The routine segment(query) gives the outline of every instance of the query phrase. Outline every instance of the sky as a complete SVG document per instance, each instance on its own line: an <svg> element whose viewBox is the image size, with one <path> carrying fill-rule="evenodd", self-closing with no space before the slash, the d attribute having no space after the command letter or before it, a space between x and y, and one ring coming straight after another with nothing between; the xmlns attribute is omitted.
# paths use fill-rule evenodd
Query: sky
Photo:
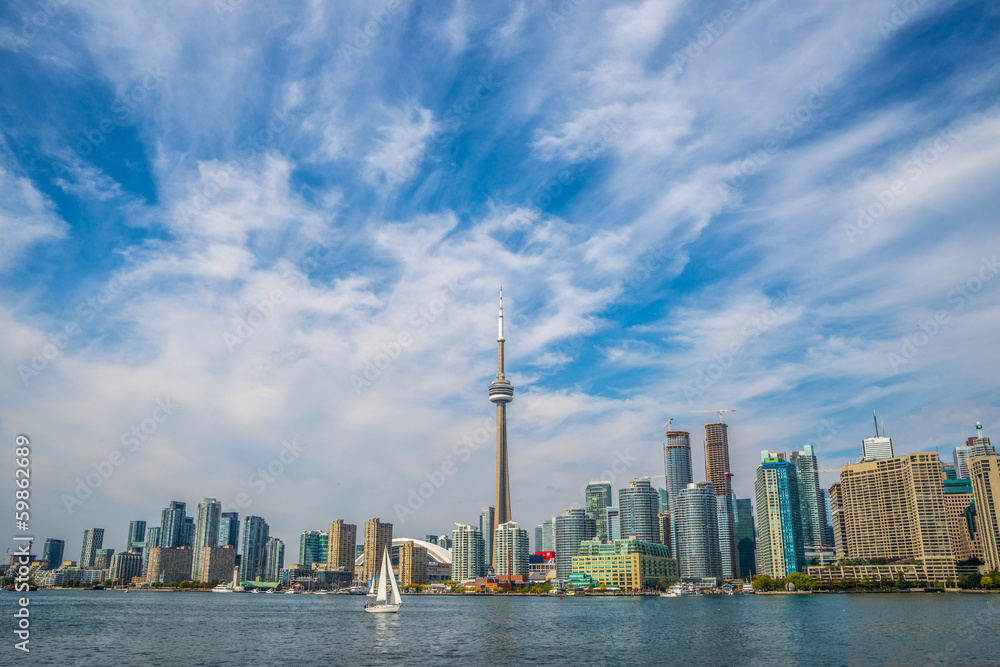
<svg viewBox="0 0 1000 667"><path fill-rule="evenodd" d="M456 523L473 523L494 498L495 413L486 391L496 372L496 320L500 285L504 287L506 373L516 389L508 411L512 516L526 529L583 502L582 488L591 479L609 479L616 490L642 475L662 486L664 425L691 432L696 479L704 479L704 411L726 409L735 494L750 497L761 450L790 451L812 443L824 471L857 459L876 412L897 453L940 450L944 461L982 423L988 437L1000 422L997 329L1000 324L1000 8L994 3L879 0L787 3L747 0L708 2L317 2L12 2L0 6L0 435L11 451L18 433L31 440L31 535L66 540L66 558L77 560L84 528L105 527L105 546L122 551L130 519L157 525L168 502L218 498L227 510L264 517L294 563L300 534L339 519L391 521L396 537L449 533ZM14 495L13 468L8 455L0 493Z"/></svg>

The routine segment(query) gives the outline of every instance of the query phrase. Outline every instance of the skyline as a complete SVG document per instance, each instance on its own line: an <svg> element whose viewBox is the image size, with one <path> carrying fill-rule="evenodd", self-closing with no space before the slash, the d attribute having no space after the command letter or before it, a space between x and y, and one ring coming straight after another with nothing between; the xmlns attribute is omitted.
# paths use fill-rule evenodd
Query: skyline
<svg viewBox="0 0 1000 667"><path fill-rule="evenodd" d="M994 324L1000 320L998 288L1000 131L996 90L1000 67L983 56L1000 48L1000 10L986 2L928 3L900 19L889 2L804 5L791 10L739 1L700 4L641 2L557 12L516 2L473 10L464 3L265 8L177 5L163 11L111 5L58 5L44 26L25 37L30 2L0 7L0 368L0 433L8 444L20 432L33 440L32 513L36 541L58 536L72 545L86 526L104 526L109 543L123 544L129 520L155 521L169 501L217 497L227 510L262 516L283 540L341 517L382 517L404 534L440 533L492 503L494 419L481 394L494 375L489 339L497 284L508 285L509 379L519 390L509 427L511 492L521 527L534 527L564 507L583 506L582 486L625 460L613 488L662 470L663 421L692 434L692 469L705 470L702 421L688 411L738 409L728 421L734 492L750 499L760 450L799 450L812 439L821 468L839 468L872 433L869 410L884 417L897 454L963 445L978 420L989 430L1000 421ZM69 512L64 500L96 466L111 473ZM401 525L393 506L408 503L413 491L422 502ZM367 42L358 37L373 20L380 28Z"/></svg>

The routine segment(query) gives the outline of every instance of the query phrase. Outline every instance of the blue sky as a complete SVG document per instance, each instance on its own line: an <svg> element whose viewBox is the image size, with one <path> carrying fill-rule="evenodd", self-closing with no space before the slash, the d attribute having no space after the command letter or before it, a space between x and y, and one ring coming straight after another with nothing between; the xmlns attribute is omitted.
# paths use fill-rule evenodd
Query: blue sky
<svg viewBox="0 0 1000 667"><path fill-rule="evenodd" d="M335 519L393 521L397 536L447 532L492 502L493 450L487 387L495 371L496 290L504 284L508 370L517 392L509 413L513 515L527 529L581 501L580 486L613 471L616 490L634 476L662 474L663 422L691 431L696 468L703 468L704 409L728 408L735 491L749 497L760 449L791 450L812 441L825 468L855 459L877 409L899 452L954 449L982 422L988 433L999 420L998 361L1000 211L1000 9L987 2L731 2L525 3L288 3L222 2L5 4L0 13L0 431L7 442L23 432L32 437L35 536L64 538L74 559L85 527L107 528L107 546L122 549L129 519L157 522L168 501L216 497L242 514L259 514L288 545Z"/></svg>

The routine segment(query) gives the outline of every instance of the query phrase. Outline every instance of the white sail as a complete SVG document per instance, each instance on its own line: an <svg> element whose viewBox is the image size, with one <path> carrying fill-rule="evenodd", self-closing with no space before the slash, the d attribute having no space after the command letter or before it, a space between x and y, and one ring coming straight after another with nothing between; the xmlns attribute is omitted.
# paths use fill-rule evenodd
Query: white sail
<svg viewBox="0 0 1000 667"><path fill-rule="evenodd" d="M398 605L402 604L401 596L398 589L397 582L392 569L391 563L388 559L388 551L386 554L386 563L388 570L389 582L390 580L392 595L391 604Z"/></svg>
<svg viewBox="0 0 1000 667"><path fill-rule="evenodd" d="M385 604L387 600L387 579L385 571L388 560L388 553L386 550L385 554L378 578L378 583L375 604Z"/></svg>

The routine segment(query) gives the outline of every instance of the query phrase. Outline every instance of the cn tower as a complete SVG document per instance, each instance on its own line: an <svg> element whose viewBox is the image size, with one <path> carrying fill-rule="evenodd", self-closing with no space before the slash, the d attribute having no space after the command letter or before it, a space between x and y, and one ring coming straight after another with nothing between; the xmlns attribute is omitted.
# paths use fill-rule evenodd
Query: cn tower
<svg viewBox="0 0 1000 667"><path fill-rule="evenodd" d="M502 286L500 292L498 348L498 372L495 379L489 388L489 400L497 405L497 445L495 507L492 529L494 536L497 526L511 521L510 494L508 468L506 415L506 405L513 400L514 388L504 376L504 345L502 295ZM493 542L495 551L495 538Z"/></svg>

